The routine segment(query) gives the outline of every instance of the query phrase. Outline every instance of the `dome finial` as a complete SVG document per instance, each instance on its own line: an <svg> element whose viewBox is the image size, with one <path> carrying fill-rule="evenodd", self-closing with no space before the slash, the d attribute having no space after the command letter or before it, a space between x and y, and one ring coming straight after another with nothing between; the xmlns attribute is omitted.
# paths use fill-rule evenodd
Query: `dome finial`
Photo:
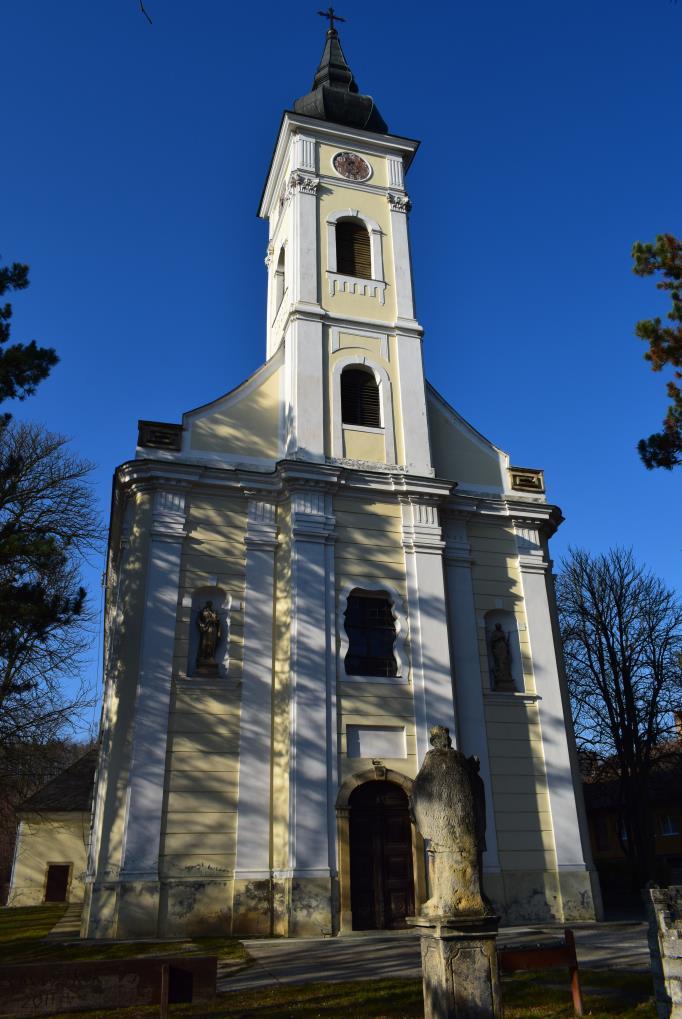
<svg viewBox="0 0 682 1019"><path fill-rule="evenodd" d="M330 121L338 124L356 127L379 133L388 133L388 128L376 107L371 96L360 94L359 89L343 52L335 23L347 20L335 13L334 8L330 6L327 11L316 12L329 21L323 53L310 92L294 102L294 111L309 116Z"/></svg>

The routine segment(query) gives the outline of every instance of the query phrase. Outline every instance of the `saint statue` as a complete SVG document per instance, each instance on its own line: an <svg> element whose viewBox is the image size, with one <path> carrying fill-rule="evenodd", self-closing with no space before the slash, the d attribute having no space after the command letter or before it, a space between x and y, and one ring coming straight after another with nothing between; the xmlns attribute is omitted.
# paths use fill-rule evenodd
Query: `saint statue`
<svg viewBox="0 0 682 1019"><path fill-rule="evenodd" d="M430 749L415 780L410 801L411 816L421 834L429 843L431 897L422 907L421 916L475 917L492 916L493 910L481 889L482 854L485 848L485 790L479 771L479 758L468 757L453 748L448 729L442 726L434 726L430 732Z"/></svg>
<svg viewBox="0 0 682 1019"><path fill-rule="evenodd" d="M199 631L199 645L197 657L197 669L208 671L217 671L218 665L215 659L216 650L221 636L221 626L218 614L213 607L213 602L208 600L197 616L197 623Z"/></svg>
<svg viewBox="0 0 682 1019"><path fill-rule="evenodd" d="M514 681L511 671L511 657L508 637L503 630L500 623L496 623L490 638L490 645L492 656L492 668L495 687L502 689L514 687Z"/></svg>

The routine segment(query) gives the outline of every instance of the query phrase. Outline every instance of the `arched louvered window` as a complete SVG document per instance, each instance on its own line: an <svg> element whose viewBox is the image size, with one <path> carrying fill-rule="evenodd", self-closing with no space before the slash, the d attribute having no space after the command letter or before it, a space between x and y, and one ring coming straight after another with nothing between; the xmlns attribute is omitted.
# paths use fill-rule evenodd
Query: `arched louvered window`
<svg viewBox="0 0 682 1019"><path fill-rule="evenodd" d="M274 276L274 286L275 290L274 297L274 310L276 314L282 302L286 287L286 269L285 265L286 259L284 247L281 247L277 265Z"/></svg>
<svg viewBox="0 0 682 1019"><path fill-rule="evenodd" d="M372 279L370 236L365 226L357 221L349 220L341 220L336 225L336 236L337 272L351 276L366 279Z"/></svg>
<svg viewBox="0 0 682 1019"><path fill-rule="evenodd" d="M346 424L359 425L369 427L381 427L381 418L379 388L373 374L365 369L349 367L344 369L341 375L341 400L342 422Z"/></svg>
<svg viewBox="0 0 682 1019"><path fill-rule="evenodd" d="M387 594L380 592L370 594L357 589L349 594L344 616L349 645L345 660L346 675L394 677L398 674L396 657L393 651L396 639L396 627L391 602Z"/></svg>

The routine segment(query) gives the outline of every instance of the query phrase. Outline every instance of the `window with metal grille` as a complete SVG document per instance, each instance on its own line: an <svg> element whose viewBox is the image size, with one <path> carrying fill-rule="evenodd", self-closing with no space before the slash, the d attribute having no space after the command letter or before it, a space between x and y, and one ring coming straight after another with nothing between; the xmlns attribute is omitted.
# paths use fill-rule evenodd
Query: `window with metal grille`
<svg viewBox="0 0 682 1019"><path fill-rule="evenodd" d="M347 675L375 676L390 677L397 675L397 663L393 650L396 638L395 622L389 597L384 594L366 594L356 590L349 595L344 616L349 645L348 651L345 657L345 670Z"/></svg>
<svg viewBox="0 0 682 1019"><path fill-rule="evenodd" d="M364 225L352 220L341 220L336 225L337 272L356 277L367 279L372 279L370 240L369 234Z"/></svg>
<svg viewBox="0 0 682 1019"><path fill-rule="evenodd" d="M381 427L381 418L379 389L373 374L365 369L357 368L345 368L341 375L341 410L343 423L371 427Z"/></svg>

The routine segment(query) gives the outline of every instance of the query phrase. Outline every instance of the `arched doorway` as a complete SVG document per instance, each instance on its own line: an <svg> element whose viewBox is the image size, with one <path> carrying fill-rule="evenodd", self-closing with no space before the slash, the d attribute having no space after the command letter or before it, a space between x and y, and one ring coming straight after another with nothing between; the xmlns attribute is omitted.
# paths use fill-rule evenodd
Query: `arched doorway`
<svg viewBox="0 0 682 1019"><path fill-rule="evenodd" d="M406 793L398 785L386 780L366 782L354 789L348 800L349 818L350 882L352 922L353 930L392 929L406 926L405 917L414 913L414 884L412 858L412 834Z"/></svg>

